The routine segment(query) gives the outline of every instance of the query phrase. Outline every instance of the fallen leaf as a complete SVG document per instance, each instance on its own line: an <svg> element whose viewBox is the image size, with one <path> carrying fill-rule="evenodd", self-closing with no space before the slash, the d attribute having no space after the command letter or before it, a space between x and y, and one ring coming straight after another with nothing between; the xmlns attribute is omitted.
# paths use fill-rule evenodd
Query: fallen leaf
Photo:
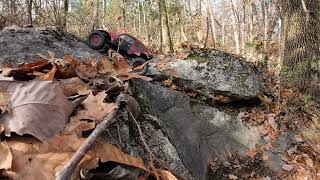
<svg viewBox="0 0 320 180"><path fill-rule="evenodd" d="M288 164L284 164L282 167L282 169L283 169L289 172L293 170L293 166Z"/></svg>
<svg viewBox="0 0 320 180"><path fill-rule="evenodd" d="M233 180L237 180L238 178L238 177L232 174L230 174L228 175L229 179Z"/></svg>
<svg viewBox="0 0 320 180"><path fill-rule="evenodd" d="M9 77L3 76L1 73L0 76L0 80L2 80L13 81L15 79L13 77Z"/></svg>
<svg viewBox="0 0 320 180"><path fill-rule="evenodd" d="M60 85L63 90L63 92L68 98L68 96L72 96L77 94L82 95L89 94L91 92L90 87L79 78L77 77L73 77L75 78L63 79L59 80Z"/></svg>
<svg viewBox="0 0 320 180"><path fill-rule="evenodd" d="M55 179L55 173L59 171L68 161L80 146L84 140L74 135L68 136L57 136L52 139L47 143L43 143L32 137L17 137L8 139L8 144L12 152L13 158L13 164L11 170L17 173L19 179L29 180L40 179ZM88 160L92 161L90 160L94 158L89 155L85 155L84 159L81 162ZM82 164L80 163L78 168L76 170L75 174L77 177ZM72 178L77 179L79 178Z"/></svg>
<svg viewBox="0 0 320 180"><path fill-rule="evenodd" d="M62 64L62 60L55 61L56 67L57 65L58 73L59 78L70 78L75 77L77 76L76 69L81 63L79 60L74 57L70 55L65 55L63 59L63 63Z"/></svg>
<svg viewBox="0 0 320 180"><path fill-rule="evenodd" d="M32 137L17 137L8 139L8 144L12 150L13 158L13 164L11 169L19 175L19 179L29 180L38 179L55 179L55 175L68 161L85 140L85 138L78 137L74 134L69 135L57 135L48 142L43 143ZM122 152L122 151L114 146L98 140L91 149L84 157L77 168L72 179L79 179L79 175L80 169L90 169L98 167L98 158L103 162L115 162L139 168L143 170L148 171L144 164L144 161L140 158L131 156Z"/></svg>
<svg viewBox="0 0 320 180"><path fill-rule="evenodd" d="M8 110L8 106L10 101L10 99L14 91L20 86L22 86L23 83L22 82L14 81L2 81L1 79L0 84L0 108L3 112L3 113Z"/></svg>
<svg viewBox="0 0 320 180"><path fill-rule="evenodd" d="M77 136L82 137L82 133L86 131L92 130L96 127L96 123L92 121L90 121L86 119L80 119L76 116L72 116L71 118L70 116L70 121L66 127L63 131L62 133L67 135L75 133Z"/></svg>
<svg viewBox="0 0 320 180"><path fill-rule="evenodd" d="M256 155L258 152L257 148L255 147L250 149L249 149L245 152L247 156L248 156L252 159L254 159Z"/></svg>
<svg viewBox="0 0 320 180"><path fill-rule="evenodd" d="M37 62L25 64L16 69L12 70L15 72L17 72L21 73L26 74L33 71L39 71L43 69L45 67L50 64L50 62L46 60L42 60L43 59L36 61Z"/></svg>
<svg viewBox="0 0 320 180"><path fill-rule="evenodd" d="M4 131L4 127L1 123L0 126L0 134Z"/></svg>
<svg viewBox="0 0 320 180"><path fill-rule="evenodd" d="M114 74L116 73L116 70L114 68L114 62L113 62L107 58L105 57L100 60L100 64L98 66L99 72L105 74L109 73Z"/></svg>
<svg viewBox="0 0 320 180"><path fill-rule="evenodd" d="M262 155L262 159L263 161L267 161L269 158L269 153L266 151L264 151Z"/></svg>
<svg viewBox="0 0 320 180"><path fill-rule="evenodd" d="M47 73L39 77L40 80L45 80L50 81L54 80L55 75L57 71L57 68L55 64L53 62L52 64L53 66L51 70Z"/></svg>
<svg viewBox="0 0 320 180"><path fill-rule="evenodd" d="M164 170L158 170L158 174L160 175L161 179L162 180L177 180L177 179L171 172Z"/></svg>
<svg viewBox="0 0 320 180"><path fill-rule="evenodd" d="M269 117L268 120L268 122L274 130L278 130L278 126L275 121L274 117Z"/></svg>
<svg viewBox="0 0 320 180"><path fill-rule="evenodd" d="M33 135L40 140L44 141L52 137L64 128L65 124L69 121L69 116L73 111L71 103L67 99L59 85L59 83L48 81L32 81L22 85L15 89L10 100L9 108L9 112L5 113L3 117L3 124L5 128L6 135L10 135L11 132L14 132L20 135L27 134Z"/></svg>
<svg viewBox="0 0 320 180"><path fill-rule="evenodd" d="M5 141L4 142L0 142L0 170L3 169L7 170L11 168L12 162L12 155L9 147Z"/></svg>
<svg viewBox="0 0 320 180"><path fill-rule="evenodd" d="M312 159L310 158L308 154L303 154L304 159L307 165L312 168L314 167L314 163Z"/></svg>
<svg viewBox="0 0 320 180"><path fill-rule="evenodd" d="M83 110L78 111L76 115L78 119L88 119L92 120L97 123L98 123L110 112L117 107L116 103L104 103L104 100L107 95L105 92L101 92L94 96L91 92L89 95L83 102L82 105L84 108Z"/></svg>

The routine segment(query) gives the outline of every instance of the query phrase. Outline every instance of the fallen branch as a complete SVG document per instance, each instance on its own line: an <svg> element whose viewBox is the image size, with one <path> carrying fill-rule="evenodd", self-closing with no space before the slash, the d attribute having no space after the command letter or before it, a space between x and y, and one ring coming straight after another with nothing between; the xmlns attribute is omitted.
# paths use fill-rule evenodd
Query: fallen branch
<svg viewBox="0 0 320 180"><path fill-rule="evenodd" d="M111 111L103 120L100 124L99 123L95 129L76 152L64 167L57 173L56 180L69 180L77 166L82 159L94 144L96 140L108 127L113 121L112 121L115 117L117 113L118 112L122 94L120 94L117 99L117 103L118 107Z"/></svg>

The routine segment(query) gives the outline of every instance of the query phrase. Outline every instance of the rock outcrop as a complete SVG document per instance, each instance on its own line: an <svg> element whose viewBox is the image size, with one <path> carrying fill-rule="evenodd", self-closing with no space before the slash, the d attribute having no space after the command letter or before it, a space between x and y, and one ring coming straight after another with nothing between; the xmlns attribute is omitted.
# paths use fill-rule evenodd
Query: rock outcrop
<svg viewBox="0 0 320 180"><path fill-rule="evenodd" d="M47 54L47 51L50 51L54 53L56 57L62 57L68 54L75 56L77 58L85 60L91 57L95 58L100 56L100 54L90 49L82 40L75 36L69 33L67 33L58 28L52 27L30 28L22 28L15 26L11 26L3 29L0 33L0 64L9 64L15 66L21 63L29 63L34 61L39 58L37 55L38 53L43 54Z"/></svg>
<svg viewBox="0 0 320 180"><path fill-rule="evenodd" d="M240 57L214 49L196 49L190 54L186 60L180 60L171 64L171 66L178 74L182 78L196 81L201 83L205 85L213 91L221 91L238 98L240 100L247 100L258 97L256 96L263 91L262 85L258 78L258 73L257 68Z"/></svg>
<svg viewBox="0 0 320 180"><path fill-rule="evenodd" d="M156 122L156 127L162 131L168 138L170 142L175 148L181 160L185 166L191 173L195 179L204 179L206 172L206 166L212 155L222 158L226 157L227 151L232 149L243 153L246 149L251 148L260 141L260 135L257 129L241 123L236 114L221 110L217 108L209 106L198 100L192 99L183 93L148 82L141 80L132 80L131 85L134 93L134 97L138 100L143 112L142 123L148 122L152 124L146 117L153 117L153 122Z"/></svg>

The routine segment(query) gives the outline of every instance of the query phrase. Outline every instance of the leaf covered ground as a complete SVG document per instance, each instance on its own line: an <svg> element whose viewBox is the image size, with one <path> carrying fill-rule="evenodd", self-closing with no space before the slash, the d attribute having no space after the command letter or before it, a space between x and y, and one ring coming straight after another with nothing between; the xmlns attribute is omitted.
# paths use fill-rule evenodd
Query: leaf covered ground
<svg viewBox="0 0 320 180"><path fill-rule="evenodd" d="M120 93L126 94L125 103L129 112L134 118L139 116L139 104L131 96L126 81L132 78L140 78L148 81L152 78L134 73L131 67L121 58L116 56L111 60L104 58L99 61L92 60L83 62L67 54L63 59L55 58L54 54L49 52L48 55L39 55L39 59L33 63L14 68L7 66L1 67L0 84L0 107L1 111L0 130L1 135L0 150L0 179L54 179L56 175L78 149L92 131L108 114L119 106L115 101ZM293 89L281 87L279 77L268 71L264 71L264 81L269 93L259 96L261 104L251 107L242 107L239 117L243 123L258 127L264 142L251 149L247 150L244 157L230 150L227 161L212 157L208 166L208 179L320 179L319 169L320 139L319 133L320 123L319 104L310 97ZM135 157L123 152L120 146L113 145L100 138L84 157L73 174L73 179L81 179L107 178L120 179L124 177L131 179L178 179L182 177L167 169L154 166L155 157L149 151L149 161L145 162L141 157ZM162 85L175 90L182 91L192 98L203 99L198 91L182 87L177 81L164 80ZM159 56L160 60L152 65L163 71L175 75L168 65L173 57ZM265 164L270 158L270 152L282 158L281 170L273 170ZM229 97L220 95L215 97L206 97L205 102L211 105L229 103ZM285 151L278 151L278 147L283 145L279 141L283 136L290 137L283 147ZM188 54L180 54L175 58L184 58ZM143 142L143 132L140 132L141 140ZM145 143L147 153L149 148Z"/></svg>

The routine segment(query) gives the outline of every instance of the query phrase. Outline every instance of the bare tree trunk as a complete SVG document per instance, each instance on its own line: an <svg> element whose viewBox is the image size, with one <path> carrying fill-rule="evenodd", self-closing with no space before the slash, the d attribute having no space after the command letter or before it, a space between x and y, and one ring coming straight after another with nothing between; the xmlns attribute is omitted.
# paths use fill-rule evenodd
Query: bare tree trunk
<svg viewBox="0 0 320 180"><path fill-rule="evenodd" d="M160 47L159 50L161 54L163 51L163 27L162 18L163 20L162 15L162 5L161 0L158 0L159 12L159 37L160 41L159 45L160 43Z"/></svg>
<svg viewBox="0 0 320 180"><path fill-rule="evenodd" d="M146 21L146 12L144 0L141 1L142 5L143 17L143 22L145 34L146 38L148 38L148 29Z"/></svg>
<svg viewBox="0 0 320 180"><path fill-rule="evenodd" d="M210 18L211 31L213 35L213 45L214 49L216 47L217 39L215 24L215 21L213 15L213 11L212 7L211 2L210 0L206 0L206 4L208 13L208 18Z"/></svg>
<svg viewBox="0 0 320 180"><path fill-rule="evenodd" d="M141 11L140 4L140 0L138 0L138 13L139 11L138 16L138 34L142 33L141 32Z"/></svg>
<svg viewBox="0 0 320 180"><path fill-rule="evenodd" d="M174 52L173 45L171 37L169 22L168 11L167 12L166 1L164 0L159 0L161 5L162 6L160 6L162 10L160 11L163 11L165 14L165 22L167 37L169 45L170 52L172 53Z"/></svg>
<svg viewBox="0 0 320 180"><path fill-rule="evenodd" d="M240 54L240 32L239 34L240 30L239 19L237 13L236 3L232 0L231 1L231 5L233 14L233 18L234 32L235 43L236 51L237 54Z"/></svg>
<svg viewBox="0 0 320 180"><path fill-rule="evenodd" d="M254 16L253 7L254 9L254 2L255 1L251 0L250 5L250 27L249 25L250 33L250 40L253 40L254 34L253 30Z"/></svg>
<svg viewBox="0 0 320 180"><path fill-rule="evenodd" d="M28 25L31 26L33 25L32 12L32 8L33 0L26 0L27 8L28 13L27 11L28 19Z"/></svg>
<svg viewBox="0 0 320 180"><path fill-rule="evenodd" d="M269 26L269 13L268 15L269 7L269 3L265 0L264 1L264 9L265 13L264 11L265 16L264 23L264 49L266 52L268 42L268 38Z"/></svg>
<svg viewBox="0 0 320 180"><path fill-rule="evenodd" d="M206 20L207 24L206 35L204 46L205 49L207 46L208 39L210 28L209 15L209 13L208 11L207 22Z"/></svg>
<svg viewBox="0 0 320 180"><path fill-rule="evenodd" d="M246 51L245 47L246 39L246 7L245 0L243 0L242 3L243 16L242 19L242 36L241 47L242 55L244 55L245 57Z"/></svg>
<svg viewBox="0 0 320 180"><path fill-rule="evenodd" d="M122 11L123 25L123 29L127 28L126 27L126 0L124 0L122 1L123 5L122 3L123 7L122 5Z"/></svg>
<svg viewBox="0 0 320 180"><path fill-rule="evenodd" d="M222 31L221 29L222 33L222 49L225 49L225 21L223 17L222 22Z"/></svg>
<svg viewBox="0 0 320 180"><path fill-rule="evenodd" d="M196 14L198 15L202 15L201 10L202 6L201 8L201 0L195 0L196 10Z"/></svg>
<svg viewBox="0 0 320 180"><path fill-rule="evenodd" d="M63 21L62 28L65 29L66 29L67 21L68 12L69 6L69 0L64 0L64 10Z"/></svg>

